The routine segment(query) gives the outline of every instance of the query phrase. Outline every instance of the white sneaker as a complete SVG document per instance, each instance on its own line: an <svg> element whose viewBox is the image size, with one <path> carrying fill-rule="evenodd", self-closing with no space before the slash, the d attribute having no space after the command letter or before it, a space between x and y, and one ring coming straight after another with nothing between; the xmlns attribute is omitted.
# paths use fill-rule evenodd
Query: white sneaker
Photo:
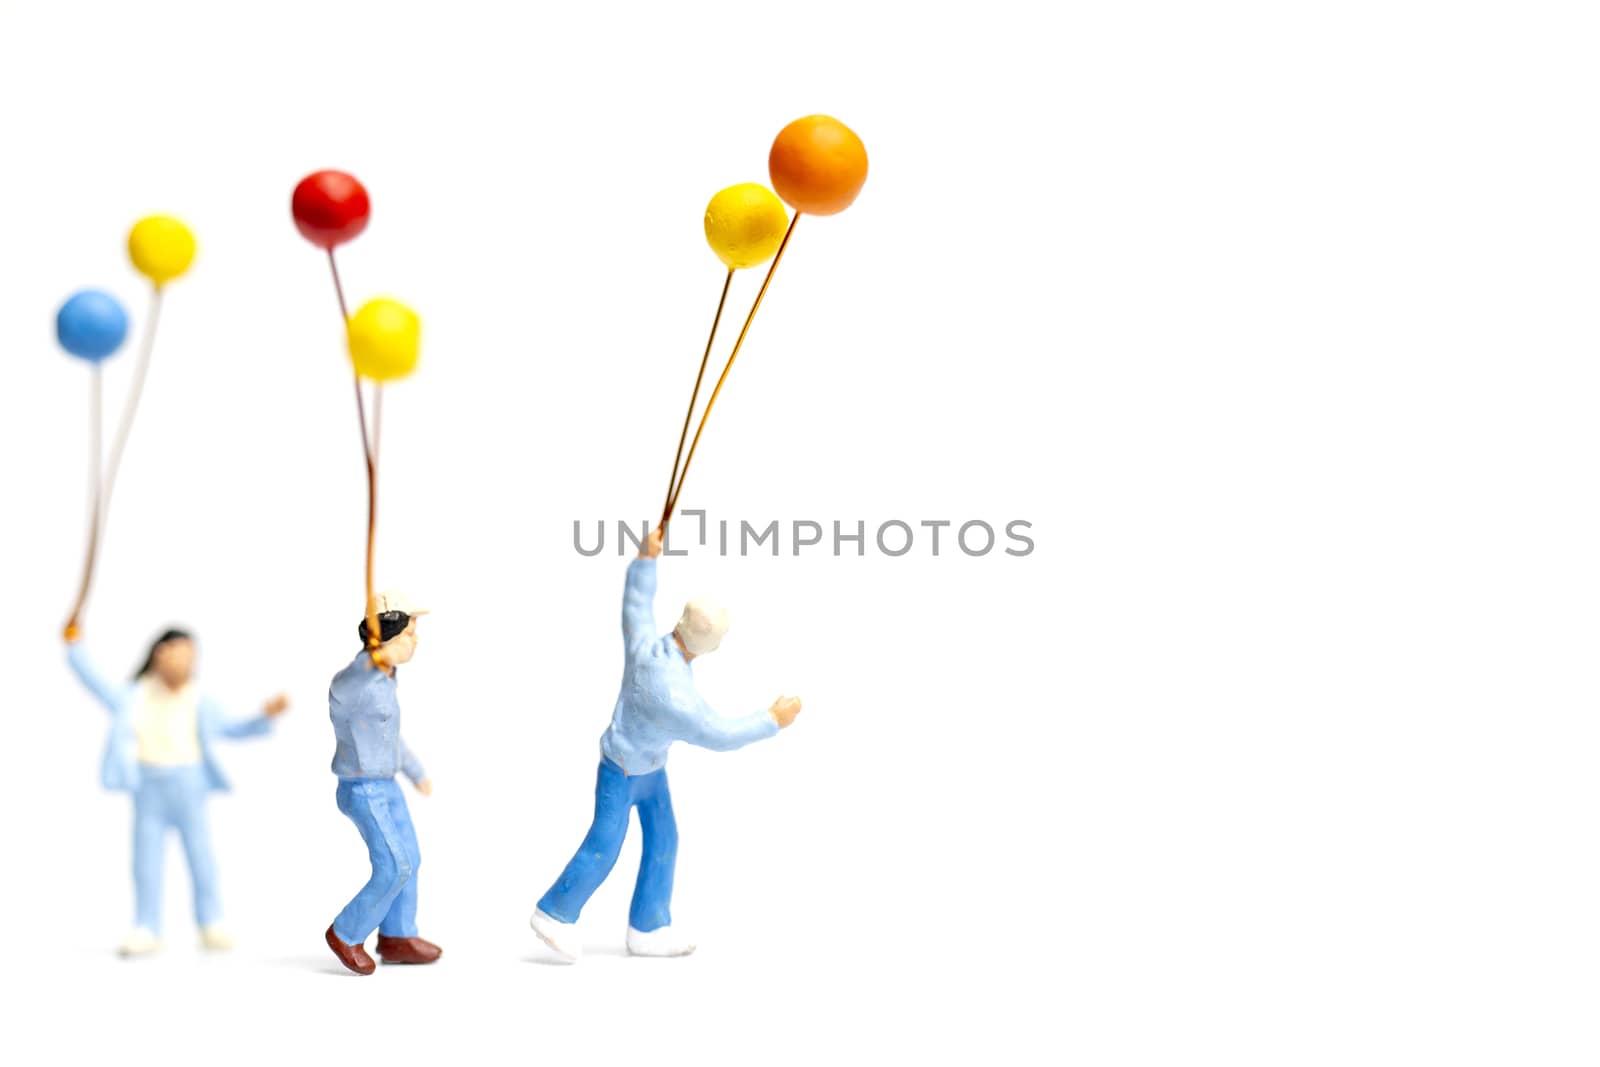
<svg viewBox="0 0 1600 1067"><path fill-rule="evenodd" d="M119 946L119 954L125 957L135 957L147 955L157 952L161 947L161 943L154 933L144 928L134 928L123 940Z"/></svg>
<svg viewBox="0 0 1600 1067"><path fill-rule="evenodd" d="M576 923L560 922L537 908L530 918L530 925L538 937L556 953L568 962L577 962L582 954L582 944L578 935Z"/></svg>
<svg viewBox="0 0 1600 1067"><path fill-rule="evenodd" d="M679 934L669 925L647 932L642 932L630 926L627 932L627 949L630 955L646 957L673 957L686 956L694 952L697 946Z"/></svg>
<svg viewBox="0 0 1600 1067"><path fill-rule="evenodd" d="M232 936L217 923L201 928L200 934L202 947L209 951L229 951L235 947L235 942Z"/></svg>

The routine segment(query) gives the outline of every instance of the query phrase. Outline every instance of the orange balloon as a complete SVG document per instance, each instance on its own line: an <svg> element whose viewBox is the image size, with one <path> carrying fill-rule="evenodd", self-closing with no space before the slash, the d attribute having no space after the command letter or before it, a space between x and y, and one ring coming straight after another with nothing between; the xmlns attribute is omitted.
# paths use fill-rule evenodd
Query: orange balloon
<svg viewBox="0 0 1600 1067"><path fill-rule="evenodd" d="M769 170L774 190L798 212L815 215L831 215L843 211L854 201L866 179L868 166L866 150L858 136L838 120L826 115L812 115L790 123L777 135L769 155Z"/></svg>

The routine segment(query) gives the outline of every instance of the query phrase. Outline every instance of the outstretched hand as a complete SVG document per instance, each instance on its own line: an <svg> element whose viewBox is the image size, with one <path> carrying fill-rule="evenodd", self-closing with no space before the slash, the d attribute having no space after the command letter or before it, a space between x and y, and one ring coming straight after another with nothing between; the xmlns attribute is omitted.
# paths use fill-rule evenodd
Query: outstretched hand
<svg viewBox="0 0 1600 1067"><path fill-rule="evenodd" d="M262 710L264 715L269 718L274 718L286 712L290 705L289 699L286 694L280 692L267 700L264 704Z"/></svg>
<svg viewBox="0 0 1600 1067"><path fill-rule="evenodd" d="M780 697L768 708L770 713L781 729L791 725L800 712L801 708L801 700L796 697Z"/></svg>

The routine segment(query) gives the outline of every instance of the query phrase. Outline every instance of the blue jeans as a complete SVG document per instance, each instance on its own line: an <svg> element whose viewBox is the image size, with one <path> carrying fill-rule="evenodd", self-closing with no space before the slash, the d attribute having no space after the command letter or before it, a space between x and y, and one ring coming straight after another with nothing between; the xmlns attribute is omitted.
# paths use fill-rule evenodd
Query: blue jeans
<svg viewBox="0 0 1600 1067"><path fill-rule="evenodd" d="M645 933L670 924L670 903L678 838L665 769L630 778L611 760L602 758L598 771L594 819L589 832L559 878L539 902L539 909L561 922L576 922L584 905L609 874L617 860L628 826L630 809L637 806L643 838L641 863L630 910L630 927Z"/></svg>
<svg viewBox="0 0 1600 1067"><path fill-rule="evenodd" d="M354 822L368 848L373 876L333 921L334 934L347 944L362 944L375 929L390 937L417 937L416 921L417 891L416 872L420 864L420 854L405 798L396 779L340 779L336 796L339 810Z"/></svg>
<svg viewBox="0 0 1600 1067"><path fill-rule="evenodd" d="M220 918L215 866L205 805L209 790L204 766L195 764L174 767L140 766L139 785L134 792L133 867L136 901L136 925L157 934L161 929L165 843L168 829L176 829L181 837L193 883L194 909L197 923L204 928Z"/></svg>

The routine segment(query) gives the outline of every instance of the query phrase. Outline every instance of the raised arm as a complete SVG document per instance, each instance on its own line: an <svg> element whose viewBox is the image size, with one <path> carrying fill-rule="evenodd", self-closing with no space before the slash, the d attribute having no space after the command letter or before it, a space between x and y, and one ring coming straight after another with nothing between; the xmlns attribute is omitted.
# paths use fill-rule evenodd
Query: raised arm
<svg viewBox="0 0 1600 1067"><path fill-rule="evenodd" d="M623 633L626 650L631 653L655 640L657 636L653 610L653 602L656 589L656 559L642 557L630 562L627 574L622 614Z"/></svg>
<svg viewBox="0 0 1600 1067"><path fill-rule="evenodd" d="M70 667L82 683L99 702L109 710L115 712L119 707L124 695L104 679L94 667L87 655L80 639L67 643L67 660Z"/></svg>

